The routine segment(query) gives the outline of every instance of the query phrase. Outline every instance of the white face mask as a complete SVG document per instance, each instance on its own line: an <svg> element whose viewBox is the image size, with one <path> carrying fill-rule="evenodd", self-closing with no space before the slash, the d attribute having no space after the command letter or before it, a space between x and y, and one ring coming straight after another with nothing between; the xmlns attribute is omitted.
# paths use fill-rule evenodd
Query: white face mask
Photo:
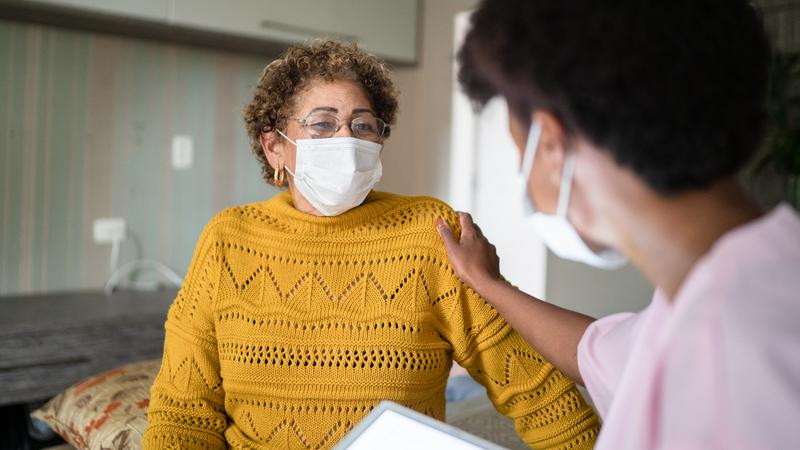
<svg viewBox="0 0 800 450"><path fill-rule="evenodd" d="M350 137L290 140L281 130L276 130L282 136L297 146L295 169L294 173L285 168L294 179L294 186L317 211L326 216L337 216L361 204L382 175L382 166L380 158L381 144Z"/></svg>
<svg viewBox="0 0 800 450"><path fill-rule="evenodd" d="M566 157L563 170L556 213L548 214L536 211L530 198L527 187L541 134L541 126L535 122L530 127L527 143L522 162L521 171L518 175L518 181L525 219L529 221L549 249L555 254L561 258L583 263L595 267L606 269L612 269L620 267L626 263L625 256L614 250L605 250L599 253L593 251L582 239L567 218L567 213L575 162L573 153L569 152Z"/></svg>

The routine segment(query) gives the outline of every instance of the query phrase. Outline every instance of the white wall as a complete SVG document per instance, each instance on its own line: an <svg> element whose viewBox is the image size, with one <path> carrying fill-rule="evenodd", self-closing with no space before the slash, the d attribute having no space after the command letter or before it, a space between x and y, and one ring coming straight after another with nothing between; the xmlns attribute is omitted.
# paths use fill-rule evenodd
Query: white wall
<svg viewBox="0 0 800 450"><path fill-rule="evenodd" d="M420 2L420 52L419 63L416 67L394 69L394 79L400 91L400 112L397 124L393 127L392 136L386 143L383 155L384 175L377 189L409 195L430 195L440 198L446 198L448 194L449 177L452 71L454 52L452 41L453 31L453 19L456 13L471 9L477 4L477 0L429 0Z"/></svg>
<svg viewBox="0 0 800 450"><path fill-rule="evenodd" d="M563 260L548 252L546 278L546 289L548 301L571 310L575 310L596 318L623 311L639 311L649 303L653 293L653 287L637 270L629 266L613 271L606 271Z"/></svg>

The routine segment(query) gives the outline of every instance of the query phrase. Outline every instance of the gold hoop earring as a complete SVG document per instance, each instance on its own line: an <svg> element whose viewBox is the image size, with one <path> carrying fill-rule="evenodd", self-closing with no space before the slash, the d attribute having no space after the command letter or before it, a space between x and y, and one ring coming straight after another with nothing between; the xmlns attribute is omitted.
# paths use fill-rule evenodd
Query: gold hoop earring
<svg viewBox="0 0 800 450"><path fill-rule="evenodd" d="M285 177L284 170L282 166L280 169L275 169L273 178L276 186L281 187L283 184Z"/></svg>

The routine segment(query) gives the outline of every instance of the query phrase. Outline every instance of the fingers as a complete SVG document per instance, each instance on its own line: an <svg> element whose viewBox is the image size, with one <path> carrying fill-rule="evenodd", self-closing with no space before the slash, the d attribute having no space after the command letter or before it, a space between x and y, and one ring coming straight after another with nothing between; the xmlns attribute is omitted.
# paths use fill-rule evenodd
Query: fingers
<svg viewBox="0 0 800 450"><path fill-rule="evenodd" d="M475 224L470 214L465 212L457 212L457 213L461 227L461 239L466 236L471 237L475 236L481 239L485 239L479 226ZM442 218L436 218L436 224L437 230L447 246L459 245L459 239L456 239L448 224ZM449 252L451 247L447 247Z"/></svg>
<svg viewBox="0 0 800 450"><path fill-rule="evenodd" d="M462 235L472 235L483 236L482 229L473 220L471 214L464 212L458 212L459 220L462 227Z"/></svg>
<svg viewBox="0 0 800 450"><path fill-rule="evenodd" d="M448 224L441 218L436 218L436 228L445 245L445 248L448 253L452 253L452 250L457 247L458 243L451 230Z"/></svg>
<svg viewBox="0 0 800 450"><path fill-rule="evenodd" d="M462 229L462 235L466 230L472 231L475 226L471 216L469 213L459 211L457 212Z"/></svg>

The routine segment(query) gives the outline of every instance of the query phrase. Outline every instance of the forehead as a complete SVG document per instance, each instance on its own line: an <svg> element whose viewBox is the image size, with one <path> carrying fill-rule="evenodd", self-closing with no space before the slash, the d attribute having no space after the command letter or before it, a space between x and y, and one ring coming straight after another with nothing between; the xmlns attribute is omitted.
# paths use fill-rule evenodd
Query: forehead
<svg viewBox="0 0 800 450"><path fill-rule="evenodd" d="M315 108L324 107L331 107L337 110L339 115L348 115L355 109L371 109L371 105L364 89L358 82L350 80L336 80L331 82L323 80L313 80L302 90L298 92L295 104L296 113L300 115L306 114Z"/></svg>

